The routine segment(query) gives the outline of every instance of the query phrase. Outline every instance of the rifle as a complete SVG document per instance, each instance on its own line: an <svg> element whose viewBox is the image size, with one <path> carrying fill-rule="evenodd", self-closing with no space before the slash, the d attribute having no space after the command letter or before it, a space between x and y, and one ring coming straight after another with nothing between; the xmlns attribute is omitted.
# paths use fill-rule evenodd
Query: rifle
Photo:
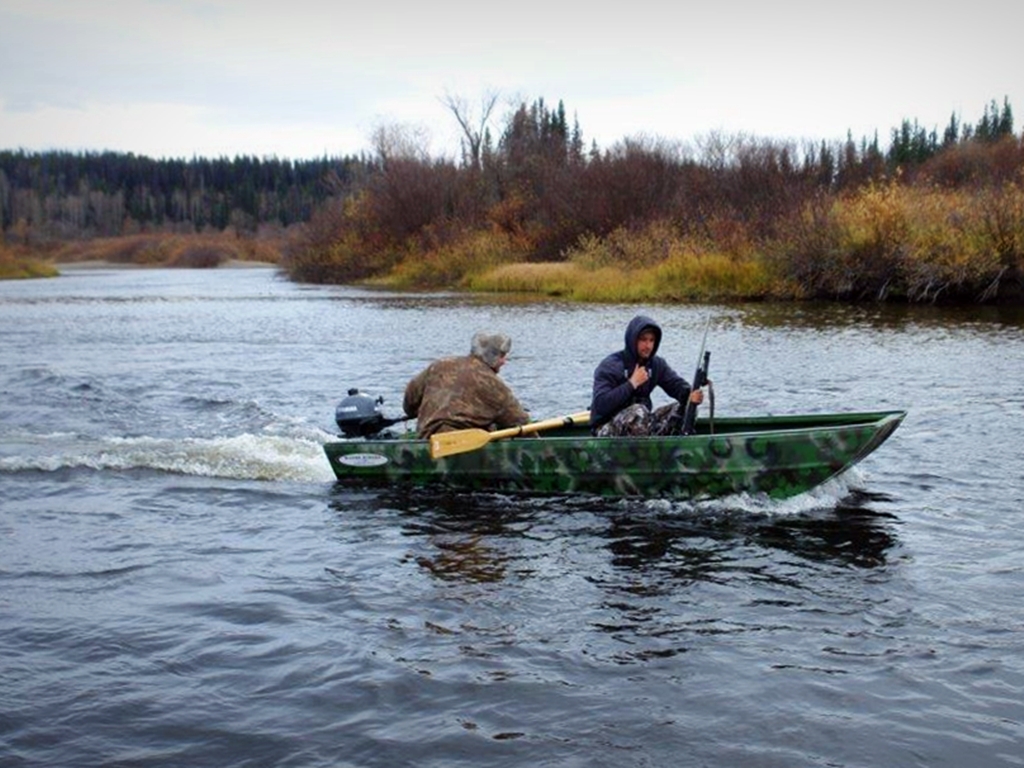
<svg viewBox="0 0 1024 768"><path fill-rule="evenodd" d="M709 365L710 351L705 351L707 336L710 325L710 318L708 318L699 354L695 373L692 381L691 392L701 388L707 384L707 373ZM681 430L681 435L689 435L694 433L697 410L698 406L687 398Z"/></svg>

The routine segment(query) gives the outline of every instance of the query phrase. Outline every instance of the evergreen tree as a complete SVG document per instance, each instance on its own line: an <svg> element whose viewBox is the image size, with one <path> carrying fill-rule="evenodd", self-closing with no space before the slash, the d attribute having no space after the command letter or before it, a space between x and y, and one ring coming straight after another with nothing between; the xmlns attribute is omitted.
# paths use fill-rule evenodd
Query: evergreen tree
<svg viewBox="0 0 1024 768"><path fill-rule="evenodd" d="M996 132L999 137L1008 136L1012 136L1014 121L1008 97L1004 97L1004 105L997 125Z"/></svg>
<svg viewBox="0 0 1024 768"><path fill-rule="evenodd" d="M943 146L948 147L958 143L960 136L960 128L957 114L954 111L951 115L950 121L945 130L943 137Z"/></svg>
<svg viewBox="0 0 1024 768"><path fill-rule="evenodd" d="M248 228L267 223L287 225L309 220L315 207L331 195L351 193L370 171L367 160L350 157L295 162L256 157L171 159L156 160L130 153L87 153L53 152L33 153L0 151L0 223L4 232L20 220L39 235L49 237L76 237L120 234L126 228L190 225L197 232L210 225L222 229L233 222L245 222Z"/></svg>

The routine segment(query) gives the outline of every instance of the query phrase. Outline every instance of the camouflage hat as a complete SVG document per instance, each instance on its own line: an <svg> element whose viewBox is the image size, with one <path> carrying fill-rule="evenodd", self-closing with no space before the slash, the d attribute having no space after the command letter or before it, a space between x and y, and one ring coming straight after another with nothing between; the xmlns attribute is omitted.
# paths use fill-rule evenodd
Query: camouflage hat
<svg viewBox="0 0 1024 768"><path fill-rule="evenodd" d="M479 358L492 368L496 366L501 356L507 355L511 347L511 340L509 336L502 334L493 334L478 332L473 335L471 346L471 355Z"/></svg>

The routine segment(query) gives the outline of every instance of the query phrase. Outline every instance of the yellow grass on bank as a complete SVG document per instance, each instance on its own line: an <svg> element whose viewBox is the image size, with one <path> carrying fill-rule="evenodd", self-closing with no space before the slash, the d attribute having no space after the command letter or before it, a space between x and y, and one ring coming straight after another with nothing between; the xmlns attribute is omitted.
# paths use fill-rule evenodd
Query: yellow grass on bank
<svg viewBox="0 0 1024 768"><path fill-rule="evenodd" d="M583 302L615 302L636 303L650 301L664 302L759 299L771 296L781 298L787 293L792 293L773 283L760 261L738 261L723 255L675 255L656 265L629 269L608 266L589 268L575 262L541 263L519 263L500 266L467 280L467 288L474 291L509 293L531 293Z"/></svg>
<svg viewBox="0 0 1024 768"><path fill-rule="evenodd" d="M745 241L734 243L733 251L727 253L714 250L708 243L680 235L669 222L656 221L636 230L617 229L606 237L584 236L564 256L565 261L539 262L528 260L529 251L494 247L495 232L479 234L447 250L412 257L417 265L436 262L449 268L449 285L477 292L532 294L582 302L613 303L750 300L794 297L799 292L781 280ZM451 259L449 251L461 254L459 259ZM399 267L408 270L409 261Z"/></svg>
<svg viewBox="0 0 1024 768"><path fill-rule="evenodd" d="M394 288L415 290L459 287L477 290L470 286L475 277L483 273L517 263L528 255L508 234L490 230L473 231L469 230L452 240L425 250L413 250L384 276L367 282L371 284Z"/></svg>
<svg viewBox="0 0 1024 768"><path fill-rule="evenodd" d="M59 274L58 270L48 261L17 252L0 242L0 279L24 279L46 277L54 277Z"/></svg>

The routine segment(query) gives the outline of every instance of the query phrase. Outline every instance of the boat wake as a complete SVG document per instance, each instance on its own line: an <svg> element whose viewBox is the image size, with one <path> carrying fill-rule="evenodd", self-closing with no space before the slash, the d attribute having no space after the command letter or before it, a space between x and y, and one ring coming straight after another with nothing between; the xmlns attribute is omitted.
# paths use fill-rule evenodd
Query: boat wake
<svg viewBox="0 0 1024 768"><path fill-rule="evenodd" d="M776 517L798 516L819 510L837 508L852 493L863 487L866 477L860 467L854 465L843 473L808 491L793 497L777 500L762 494L739 493L718 498L693 501L658 499L647 500L642 503L651 514L660 515L670 514L701 515L712 517L726 517L736 515L760 515Z"/></svg>
<svg viewBox="0 0 1024 768"><path fill-rule="evenodd" d="M84 468L102 471L148 469L184 475L237 479L327 482L334 480L334 475L323 452L322 441L310 436L297 437L293 436L244 434L229 437L176 439L145 437L111 437L88 439L54 432L46 435L19 435L6 442L0 461L0 472L53 471L68 468Z"/></svg>

